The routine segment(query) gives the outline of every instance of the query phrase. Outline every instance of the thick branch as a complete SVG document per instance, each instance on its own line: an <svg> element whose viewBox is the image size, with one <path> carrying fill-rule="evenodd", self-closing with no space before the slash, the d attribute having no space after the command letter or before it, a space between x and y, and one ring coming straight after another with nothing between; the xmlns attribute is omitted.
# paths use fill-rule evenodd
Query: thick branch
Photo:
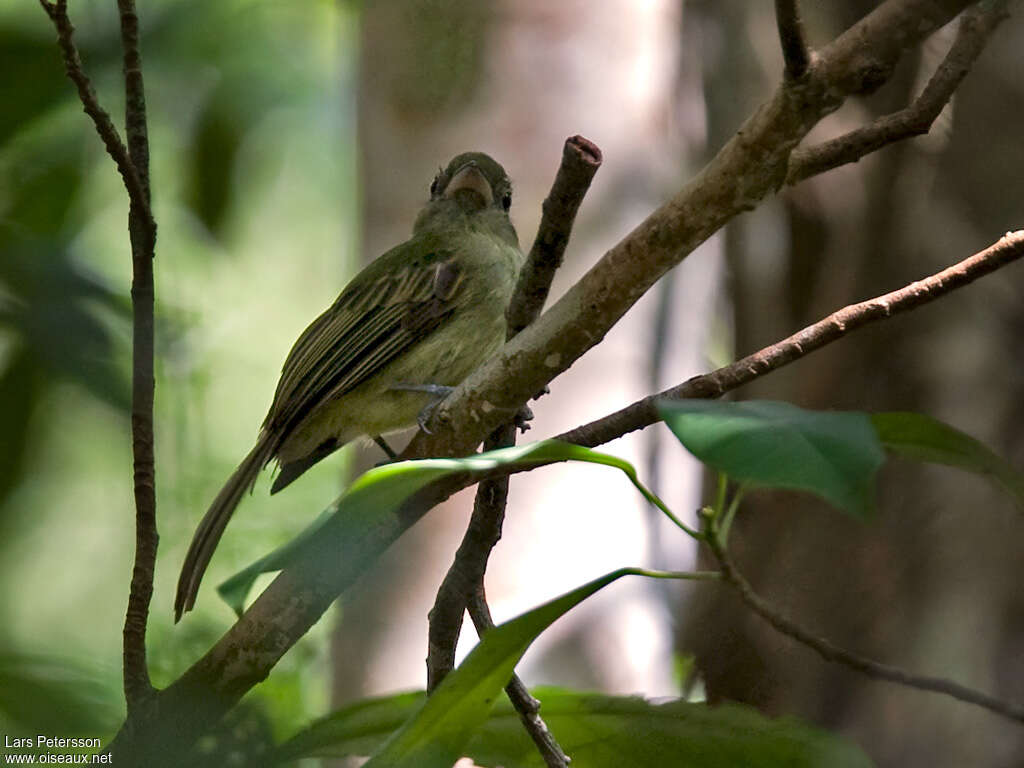
<svg viewBox="0 0 1024 768"><path fill-rule="evenodd" d="M855 162L889 144L927 133L983 50L989 38L1001 21L1007 17L1005 1L991 4L981 4L965 12L952 46L918 98L908 107L900 111L880 118L869 125L811 147L797 149L792 153L786 184L793 184L848 163Z"/></svg>
<svg viewBox="0 0 1024 768"><path fill-rule="evenodd" d="M756 593L736 567L716 535L712 533L706 540L719 563L722 576L737 592L746 605L779 632L812 649L827 661L837 663L876 679L888 681L912 688L946 695L958 700L973 704L1015 721L1024 723L1024 706L1000 700L946 679L913 674L897 667L881 663L844 649L824 638L814 634L784 615Z"/></svg>
<svg viewBox="0 0 1024 768"><path fill-rule="evenodd" d="M467 476L453 476L430 486L406 502L395 514L381 518L360 537L341 535L329 521L316 541L318 546L303 562L283 571L217 643L173 684L155 694L154 717L128 721L108 747L115 765L144 765L148 768L178 768L192 743L212 726L251 688L263 680L282 655L303 636L342 592L353 584L401 534L418 521L427 511L472 483Z"/></svg>
<svg viewBox="0 0 1024 768"><path fill-rule="evenodd" d="M742 385L795 361L867 324L886 319L933 301L986 275L1024 256L1024 230L1008 233L993 245L942 271L900 289L866 301L850 305L774 344L713 372L694 377L679 385L642 399L614 413L559 435L557 439L589 447L597 446L659 421L657 402L663 399L698 398L716 398Z"/></svg>
<svg viewBox="0 0 1024 768"><path fill-rule="evenodd" d="M430 425L433 434L418 434L404 456L409 457L463 455L474 449L489 432L599 341L618 320L656 281L732 218L752 208L784 182L791 150L823 116L836 109L847 95L872 91L887 79L903 50L950 20L968 2L964 0L890 0L819 52L803 79L785 82L692 182L643 221L610 251L537 321L504 346L498 355L467 378L436 411Z"/></svg>
<svg viewBox="0 0 1024 768"><path fill-rule="evenodd" d="M810 62L810 56L801 19L799 15L798 0L775 0L775 11L778 32L785 65L784 74L786 79L793 80L799 79L806 72Z"/></svg>

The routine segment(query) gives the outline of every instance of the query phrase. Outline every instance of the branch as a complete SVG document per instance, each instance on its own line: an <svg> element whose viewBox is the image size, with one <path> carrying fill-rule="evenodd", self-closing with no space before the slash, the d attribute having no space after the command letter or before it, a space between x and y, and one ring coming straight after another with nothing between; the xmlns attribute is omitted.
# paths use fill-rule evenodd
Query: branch
<svg viewBox="0 0 1024 768"><path fill-rule="evenodd" d="M812 649L827 661L838 663L873 678L891 682L915 689L943 694L964 702L973 704L1020 723L1024 723L1024 706L1000 700L946 679L913 674L895 666L880 663L842 648L824 638L815 635L786 616L757 594L738 570L726 551L717 532L711 531L706 541L719 563L723 579L735 589L744 603L779 632Z"/></svg>
<svg viewBox="0 0 1024 768"><path fill-rule="evenodd" d="M509 476L505 474L481 482L478 487L470 523L453 561L438 591L433 608L430 612L427 668L428 674L427 691L431 692L454 667L456 645L460 634L463 615L467 608L480 638L494 626L485 598L484 579L490 554L500 539L507 501ZM518 676L514 673L505 690L525 729L537 747L548 768L567 768L569 760L540 716L540 702L532 696ZM498 428L484 443L487 450L514 444L516 427L511 423Z"/></svg>
<svg viewBox="0 0 1024 768"><path fill-rule="evenodd" d="M453 561L438 591L429 619L427 670L428 676L427 690L431 692L454 667L456 647L467 602L479 632L483 632L480 622L491 623L484 596L484 577L491 552L499 540L505 514L509 481L507 475L479 483L470 523ZM507 336L509 340L539 316L557 268L561 265L577 211L601 162L601 151L592 142L578 135L566 139L561 163L551 190L542 207L543 213L537 234L509 306ZM531 696L518 678L514 676L505 691L549 768L562 768L569 762L539 715L539 702ZM500 426L484 441L487 450L515 444L515 425L509 423Z"/></svg>
<svg viewBox="0 0 1024 768"><path fill-rule="evenodd" d="M117 0L119 12L123 53L123 68L125 79L126 111L126 134L130 158L140 181L147 209L150 201L148 131L140 49L139 26L134 0Z"/></svg>
<svg viewBox="0 0 1024 768"><path fill-rule="evenodd" d="M564 253L578 209L602 160L601 150L586 138L578 135L568 138L563 148L562 160L551 190L542 207L542 217L537 235L521 274L508 313L508 339L512 338L538 317L547 298L555 272L562 264Z"/></svg>
<svg viewBox="0 0 1024 768"><path fill-rule="evenodd" d="M482 586L490 553L500 538L506 505L509 479L507 474L479 484L470 521L453 561L439 588L429 616L427 668L427 691L431 693L454 667L456 648L469 598ZM515 427L510 424L499 428L486 441L488 449L514 444Z"/></svg>
<svg viewBox="0 0 1024 768"><path fill-rule="evenodd" d="M566 140L560 165L551 190L542 207L543 213L536 237L525 263L509 306L507 338L511 339L540 315L556 270L560 266L578 209L601 162L600 148L578 134ZM438 591L430 616L427 665L428 680L427 690L431 692L454 666L455 652L468 597L481 586L491 550L500 538L508 487L507 475L496 480L479 483L472 518L452 564ZM515 431L508 423L499 427L484 441L487 450L514 445Z"/></svg>
<svg viewBox="0 0 1024 768"><path fill-rule="evenodd" d="M139 47L138 22L133 0L118 0L124 55L127 149L122 141L107 112L102 109L89 79L83 71L81 59L73 39L74 28L67 14L67 0L40 0L41 5L54 24L68 77L76 85L80 101L121 175L130 200L129 225L132 252L133 368L131 419L136 513L136 551L123 635L123 663L124 689L129 717L154 693L146 663L145 634L152 591L158 540L155 511L155 475L153 415L154 369L154 292L152 262L155 247L156 227L150 206L146 117Z"/></svg>
<svg viewBox="0 0 1024 768"><path fill-rule="evenodd" d="M540 716L541 702L534 698L520 678L515 673L504 689L507 695L548 768L568 768L570 761ZM495 628L486 600L482 581L468 602L468 610L478 634L481 639L488 630Z"/></svg>
<svg viewBox="0 0 1024 768"><path fill-rule="evenodd" d="M989 4L983 3L964 12L954 42L919 97L909 106L898 112L881 117L869 125L811 147L798 149L792 153L786 183L792 185L811 177L845 164L855 162L889 144L927 133L981 53L994 30L1008 16L1005 0Z"/></svg>
<svg viewBox="0 0 1024 768"><path fill-rule="evenodd" d="M848 95L869 92L885 82L905 48L914 45L955 16L968 0L888 0L834 41L819 51L803 79L783 83L693 181L649 216L598 261L558 302L505 346L494 358L471 374L436 411L429 424L432 434L418 433L404 457L466 455L488 434L602 338L628 309L668 271L735 216L753 208L785 182L790 152L820 119L837 108Z"/></svg>
<svg viewBox="0 0 1024 768"><path fill-rule="evenodd" d="M661 420L656 406L661 399L715 398L795 361L859 328L929 303L990 273L1024 256L1024 230L1008 233L993 245L942 271L892 292L846 307L776 343L713 372L694 377L679 385L642 399L614 413L559 435L558 439L592 448Z"/></svg>
<svg viewBox="0 0 1024 768"><path fill-rule="evenodd" d="M808 68L811 56L805 38L802 22L799 16L798 0L775 0L775 12L778 32L785 65L784 75L787 80L796 80L803 76Z"/></svg>
<svg viewBox="0 0 1024 768"><path fill-rule="evenodd" d="M468 475L455 475L430 485L406 501L394 514L380 518L358 538L335 529L336 520L329 520L319 534L306 560L282 571L217 643L176 681L156 694L152 709L155 716L126 721L108 748L115 765L144 765L148 768L177 768L196 739L212 727L248 690L264 680L282 655L307 632L345 589L353 585L393 542L435 506L472 483ZM497 469L487 476L493 477L504 473Z"/></svg>
<svg viewBox="0 0 1024 768"><path fill-rule="evenodd" d="M75 84L84 110L91 119L108 153L112 157L121 176L131 201L142 206L155 232L155 225L149 212L147 188L130 158L128 152L107 112L100 107L96 93L83 69L81 59L73 40L74 28L67 14L67 0L40 0L40 4L54 24L57 31L58 41L68 78Z"/></svg>
<svg viewBox="0 0 1024 768"><path fill-rule="evenodd" d="M154 312L155 296L153 266L156 230L150 207L149 158L146 111L139 45L138 19L133 0L118 0L122 42L125 83L125 118L129 157L142 186L142 198L132 197L128 219L132 253L133 354L131 419L136 513L136 543L133 569L123 631L123 653L124 687L129 718L153 693L147 667L145 638L153 589L158 541L156 514L154 433Z"/></svg>

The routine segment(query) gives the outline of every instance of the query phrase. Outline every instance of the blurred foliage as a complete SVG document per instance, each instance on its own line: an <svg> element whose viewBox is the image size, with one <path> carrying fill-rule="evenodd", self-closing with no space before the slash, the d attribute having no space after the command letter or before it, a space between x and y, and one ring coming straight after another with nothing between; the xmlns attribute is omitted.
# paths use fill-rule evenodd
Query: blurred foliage
<svg viewBox="0 0 1024 768"><path fill-rule="evenodd" d="M157 482L161 546L149 639L154 681L165 685L206 650L231 618L203 599L195 616L178 628L170 622L170 592L192 527L257 430L290 339L332 299L344 281L354 236L352 68L355 9L323 0L286 4L236 0L220 3L162 0L141 8L157 236ZM133 544L128 410L131 339L126 197L114 168L64 73L51 23L35 3L10 3L0 8L0 66L7 75L0 121L0 506L1 621L0 726L64 735L109 736L120 717L120 636ZM313 670L323 641L315 632L283 664L207 750L207 764L220 765L232 742L256 745L271 726L290 730L324 705L324 681ZM85 69L116 125L122 122L123 100L116 5L72 4L70 11ZM337 476L326 469L265 514L249 508L219 557L221 567L229 571L303 522L281 511L319 510L337 491ZM247 506L266 505L263 489Z"/></svg>
<svg viewBox="0 0 1024 768"><path fill-rule="evenodd" d="M584 693L551 687L539 687L532 692L542 701L545 721L577 765L593 768L624 765L628 754L628 766L666 765L666 755L671 755L671 764L699 768L723 766L868 766L872 764L858 748L832 735L816 730L791 719L771 720L746 707L731 705L715 708L678 701L653 702L642 698ZM328 756L369 754L423 705L423 693L406 693L359 701L317 722L282 747L282 759L311 753ZM506 699L499 699L483 728L469 742L465 751L477 765L525 768L543 765L543 759L521 725L519 717Z"/></svg>
<svg viewBox="0 0 1024 768"><path fill-rule="evenodd" d="M124 715L118 689L94 665L91 669L78 662L63 658L0 650L0 722L8 733L17 731L52 735L92 737L113 732Z"/></svg>
<svg viewBox="0 0 1024 768"><path fill-rule="evenodd" d="M0 510L23 469L26 447L30 439L31 416L46 387L60 378L82 386L92 396L109 404L117 411L125 414L130 403L126 372L118 367L114 354L114 338L101 312L109 309L114 322L124 322L131 312L125 301L94 276L70 263L66 251L46 251L55 244L44 240L28 243L19 243L7 240L0 266L0 280L5 292L0 298L0 325L7 334L7 365L0 377L3 408L0 412L0 429L5 437L0 447Z"/></svg>
<svg viewBox="0 0 1024 768"><path fill-rule="evenodd" d="M373 86L390 95L395 109L410 123L415 124L449 109L457 110L476 99L487 67L487 46L496 8L493 0L413 0L402 3L380 4L368 18L368 23L377 25L378 31L367 31L366 40L379 42L387 47L388 55L375 58L379 65L364 75ZM456 17L459 24L450 23Z"/></svg>

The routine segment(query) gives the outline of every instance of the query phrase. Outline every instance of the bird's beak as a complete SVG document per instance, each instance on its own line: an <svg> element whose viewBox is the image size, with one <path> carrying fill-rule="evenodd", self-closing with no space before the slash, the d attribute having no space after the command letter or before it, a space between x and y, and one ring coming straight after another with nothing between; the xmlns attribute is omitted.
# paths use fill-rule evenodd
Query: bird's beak
<svg viewBox="0 0 1024 768"><path fill-rule="evenodd" d="M480 195L487 207L493 203L493 193L490 184L481 171L477 168L475 163L470 162L460 168L453 176L443 192L444 196L450 198L454 196L456 192L462 189L471 189Z"/></svg>

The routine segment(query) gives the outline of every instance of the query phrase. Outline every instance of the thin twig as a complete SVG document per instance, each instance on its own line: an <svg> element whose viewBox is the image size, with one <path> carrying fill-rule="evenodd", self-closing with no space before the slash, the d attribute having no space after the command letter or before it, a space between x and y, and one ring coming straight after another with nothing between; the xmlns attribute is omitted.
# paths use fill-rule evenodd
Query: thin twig
<svg viewBox="0 0 1024 768"><path fill-rule="evenodd" d="M102 109L89 79L83 71L81 60L73 39L74 28L68 16L66 0L39 0L55 26L68 77L76 85L80 101L121 174L130 199L129 228L132 250L133 370L131 418L136 512L136 551L123 635L123 662L124 688L129 718L153 693L146 662L145 635L153 584L158 539L155 512L155 472L153 426L154 355L154 292L152 262L155 244L156 228L151 212L148 168L148 147L137 17L133 0L118 0L124 56L127 148L122 141L107 112Z"/></svg>
<svg viewBox="0 0 1024 768"><path fill-rule="evenodd" d="M500 538L507 497L509 478L505 475L494 479L481 482L478 487L469 524L451 565L437 593L434 604L429 614L427 672L427 691L432 692L455 666L455 652L468 600L482 584L490 553ZM495 431L486 441L485 448L489 450L514 443L515 427L510 423Z"/></svg>
<svg viewBox="0 0 1024 768"><path fill-rule="evenodd" d="M147 122L137 17L134 0L118 0L122 42L125 85L125 122L129 158L142 187L142 199L131 197L128 223L132 250L133 361L131 418L136 514L136 543L133 569L123 631L123 663L124 687L129 717L152 696L153 689L148 673L145 642L149 608L153 592L158 539L156 515L154 433L154 312L155 296L153 266L156 230L151 211Z"/></svg>
<svg viewBox="0 0 1024 768"><path fill-rule="evenodd" d="M549 194L542 206L542 217L537 234L518 283L508 314L508 337L512 338L539 316L549 292L554 273L561 265L577 211L602 160L601 150L586 138L576 135L565 141L561 163Z"/></svg>
<svg viewBox="0 0 1024 768"><path fill-rule="evenodd" d="M473 598L483 603L483 582L490 554L500 538L507 503L508 475L481 482L477 490L472 517L452 563L439 589L429 616L428 654L427 659L428 691L432 691L454 667L455 652L464 613ZM537 235L525 263L509 307L507 338L511 338L539 316L548 295L555 272L562 262L577 211L602 160L600 148L578 134L565 141L561 163L551 190L542 207L543 212ZM525 727L550 768L562 768L569 762L539 716L539 703L531 697L517 677L506 690ZM487 451L515 444L515 426L510 423L498 427L484 440Z"/></svg>
<svg viewBox="0 0 1024 768"><path fill-rule="evenodd" d="M514 674L505 688L505 692L542 757L549 768L567 768L570 761L540 716L541 702L534 698L518 675ZM468 612L481 639L494 625L486 600L482 581L469 599L467 604Z"/></svg>
<svg viewBox="0 0 1024 768"><path fill-rule="evenodd" d="M125 80L126 110L126 134L129 156L140 180L142 189L147 205L150 201L148 132L141 56L140 51L139 22L134 0L118 0L123 53L123 68Z"/></svg>
<svg viewBox="0 0 1024 768"><path fill-rule="evenodd" d="M601 162L601 150L586 138L576 135L566 140L560 165L550 192L542 207L543 213L538 232L525 263L508 310L508 338L512 338L540 314L555 273L562 261L577 211ZM490 552L500 538L507 493L507 477L492 482L484 481L478 487L472 518L452 564L438 591L430 616L427 665L428 691L432 691L454 666L455 651L468 598L482 582ZM514 445L515 431L508 424L498 427L485 441L486 450Z"/></svg>
<svg viewBox="0 0 1024 768"><path fill-rule="evenodd" d="M84 72L79 54L73 39L74 30L67 13L67 0L48 1L40 0L41 6L53 22L57 31L58 44L64 61L67 76L75 85L84 110L91 119L108 153L113 158L127 190L131 201L141 205L152 227L152 217L149 212L148 195L146 187L131 160L128 152L107 112L99 104L98 99L89 79Z"/></svg>
<svg viewBox="0 0 1024 768"><path fill-rule="evenodd" d="M791 185L845 164L855 162L889 144L927 133L984 49L989 38L996 28L1008 15L1004 0L990 4L983 3L964 12L954 42L920 95L911 105L900 111L880 118L866 126L811 147L795 149L791 156L786 182Z"/></svg>
<svg viewBox="0 0 1024 768"><path fill-rule="evenodd" d="M881 663L839 647L830 641L814 634L786 616L757 594L739 571L727 553L717 533L713 532L707 538L707 543L718 561L724 581L734 587L744 603L779 632L812 649L827 661L837 663L874 678L925 691L943 694L964 702L973 704L1015 721L1024 723L1024 706L1000 700L946 679L913 674L898 667Z"/></svg>
<svg viewBox="0 0 1024 768"><path fill-rule="evenodd" d="M659 421L657 404L662 399L715 398L795 361L861 327L931 302L988 274L1024 256L1024 230L1008 233L993 245L934 275L878 297L846 307L782 340L715 371L696 376L679 385L642 399L616 412L558 435L557 439L589 447L595 447Z"/></svg>
<svg viewBox="0 0 1024 768"><path fill-rule="evenodd" d="M775 12L778 32L785 65L784 75L787 80L796 80L803 76L809 65L811 55L806 42L803 26L799 15L798 0L775 0Z"/></svg>

